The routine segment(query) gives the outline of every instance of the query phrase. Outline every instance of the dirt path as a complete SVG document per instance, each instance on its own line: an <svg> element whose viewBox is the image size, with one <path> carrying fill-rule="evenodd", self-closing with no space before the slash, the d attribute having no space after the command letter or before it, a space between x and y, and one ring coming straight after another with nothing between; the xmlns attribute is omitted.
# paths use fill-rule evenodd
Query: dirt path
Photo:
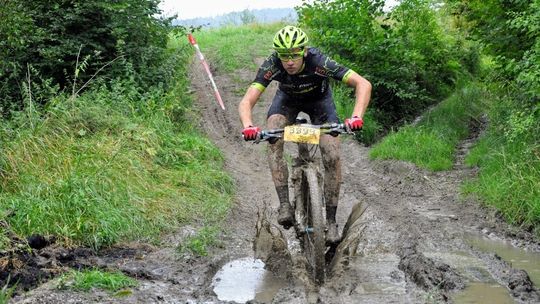
<svg viewBox="0 0 540 304"><path fill-rule="evenodd" d="M501 284L516 303L534 303L540 300L538 293L526 275L491 253L485 253L474 248L466 241L475 235L512 242L516 246L540 253L540 245L526 232L517 233L490 211L480 207L474 201L461 199L459 195L459 183L476 172L462 166L458 156L454 170L438 173L430 173L405 162L385 161L372 161L368 159L369 149L349 139L343 139L342 150L344 178L338 215L338 220L342 229L354 205L360 202L367 208L360 220L365 228L360 238L356 256L338 261L334 276L318 290L305 284L293 267L280 269L287 283L273 297L273 303L416 303L451 302L454 294L472 283ZM277 197L274 191L265 155L265 146L246 143L239 137L240 125L237 112L237 104L253 76L252 70L238 73L240 79L233 79L215 70L216 79L227 108L224 112L217 106L202 69L197 63L193 65L193 88L204 124L201 125L213 142L223 151L227 170L234 178L237 191L236 201L223 236L223 248L216 248L210 257L179 259L173 248L190 232L189 227L169 238L169 247L156 248L125 245L98 256L89 255L77 261L82 265L96 265L121 270L139 279L143 283L125 297L115 297L105 292L83 293L56 290L50 282L26 294L13 299L16 303L222 303L213 292L211 282L216 272L227 262L244 257L252 257L258 216L268 205L271 211L277 209ZM263 122L275 88L273 83L254 110L255 121ZM465 154L471 141L464 141L461 149ZM270 222L275 222L275 215L266 211ZM285 232L286 238L292 238L291 233ZM292 261L281 261L286 265Z"/></svg>

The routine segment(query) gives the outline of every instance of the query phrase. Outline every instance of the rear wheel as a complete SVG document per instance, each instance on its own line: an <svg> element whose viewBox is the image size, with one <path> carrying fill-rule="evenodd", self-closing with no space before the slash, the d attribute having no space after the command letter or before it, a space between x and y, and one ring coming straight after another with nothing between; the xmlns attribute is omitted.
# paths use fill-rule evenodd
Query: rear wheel
<svg viewBox="0 0 540 304"><path fill-rule="evenodd" d="M303 184L304 200L303 204L304 208L306 233L304 233L302 242L304 253L308 261L314 279L318 284L322 284L325 279L325 242L323 208L323 201L321 188L316 170L308 166L304 171L305 181Z"/></svg>

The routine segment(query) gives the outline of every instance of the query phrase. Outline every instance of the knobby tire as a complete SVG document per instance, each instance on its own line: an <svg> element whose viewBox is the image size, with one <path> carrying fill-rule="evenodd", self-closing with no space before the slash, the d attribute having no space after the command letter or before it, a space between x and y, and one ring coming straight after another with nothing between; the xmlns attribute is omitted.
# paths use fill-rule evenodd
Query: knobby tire
<svg viewBox="0 0 540 304"><path fill-rule="evenodd" d="M323 200L321 188L316 170L309 166L303 169L306 179L306 191L304 197L304 203L305 213L307 216L307 226L313 230L309 233L305 233L303 243L305 255L312 269L313 277L316 283L321 284L324 282L325 276L325 252L326 248L325 243L325 238L323 210Z"/></svg>

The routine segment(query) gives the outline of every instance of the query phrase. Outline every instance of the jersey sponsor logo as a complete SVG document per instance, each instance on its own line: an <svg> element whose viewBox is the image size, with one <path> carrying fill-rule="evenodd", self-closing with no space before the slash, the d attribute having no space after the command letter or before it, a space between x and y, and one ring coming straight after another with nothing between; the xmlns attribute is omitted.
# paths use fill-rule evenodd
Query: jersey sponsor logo
<svg viewBox="0 0 540 304"><path fill-rule="evenodd" d="M297 92L294 93L300 94L304 94L314 90L316 88L311 87L309 88L307 88L303 90L301 90Z"/></svg>
<svg viewBox="0 0 540 304"><path fill-rule="evenodd" d="M323 66L326 72L326 75L330 77L332 77L337 74L338 70L339 70L340 66L336 61L329 58L326 58Z"/></svg>
<svg viewBox="0 0 540 304"><path fill-rule="evenodd" d="M319 67L316 67L315 72L315 74L325 77L327 76L327 70L323 68Z"/></svg>
<svg viewBox="0 0 540 304"><path fill-rule="evenodd" d="M271 80L272 78L273 73L272 71L268 71L264 74L264 78L267 80Z"/></svg>
<svg viewBox="0 0 540 304"><path fill-rule="evenodd" d="M272 80L278 75L282 72L281 71L274 69L269 69L271 70L267 70L263 77L265 77L263 78L270 81Z"/></svg>
<svg viewBox="0 0 540 304"><path fill-rule="evenodd" d="M313 86L315 85L312 83L304 83L306 84L301 84L297 87L302 88Z"/></svg>

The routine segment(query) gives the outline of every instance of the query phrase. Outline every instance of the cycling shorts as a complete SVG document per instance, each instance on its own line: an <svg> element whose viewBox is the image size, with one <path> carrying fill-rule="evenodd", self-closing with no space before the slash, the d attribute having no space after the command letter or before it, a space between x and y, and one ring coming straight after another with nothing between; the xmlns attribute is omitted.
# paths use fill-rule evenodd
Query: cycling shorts
<svg viewBox="0 0 540 304"><path fill-rule="evenodd" d="M290 124L294 123L299 113L303 112L309 115L311 124L335 123L339 123L335 105L332 96L331 90L329 88L324 95L315 99L305 99L292 97L286 94L282 90L277 90L276 94L268 111L267 118L275 114L280 114L285 116Z"/></svg>

